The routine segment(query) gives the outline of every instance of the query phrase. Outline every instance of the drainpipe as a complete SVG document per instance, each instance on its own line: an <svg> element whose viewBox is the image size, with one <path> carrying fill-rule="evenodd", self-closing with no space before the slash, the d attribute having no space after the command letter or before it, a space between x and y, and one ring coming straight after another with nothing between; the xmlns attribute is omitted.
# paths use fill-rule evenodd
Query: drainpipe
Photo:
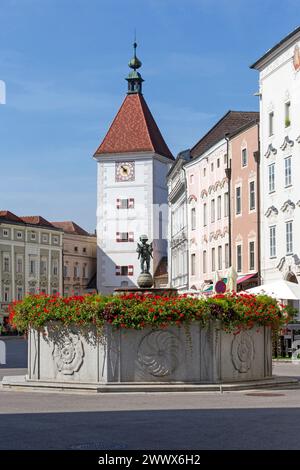
<svg viewBox="0 0 300 470"><path fill-rule="evenodd" d="M261 199L260 192L260 124L257 120L257 132L258 150L253 153L254 159L256 163L257 179L257 184L256 182L257 188L257 259L258 267L257 265L258 277L258 285L261 285L261 228L261 220L260 203Z"/></svg>
<svg viewBox="0 0 300 470"><path fill-rule="evenodd" d="M229 224L228 222L229 253L229 267L232 266L232 240L231 219L231 172L232 174L231 166L231 162L229 158L229 133L226 133L224 137L227 143L227 166L225 170L225 174L228 180L228 218Z"/></svg>

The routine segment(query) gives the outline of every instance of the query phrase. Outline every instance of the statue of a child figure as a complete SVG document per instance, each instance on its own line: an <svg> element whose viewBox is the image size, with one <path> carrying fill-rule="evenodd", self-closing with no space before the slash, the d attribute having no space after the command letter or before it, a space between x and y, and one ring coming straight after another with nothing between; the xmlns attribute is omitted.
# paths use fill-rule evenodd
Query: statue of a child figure
<svg viewBox="0 0 300 470"><path fill-rule="evenodd" d="M150 273L150 259L154 257L153 256L152 254L153 250L152 243L147 243L148 239L148 235L141 235L139 239L141 243L137 242L137 247L138 259L140 259L141 273L145 273L148 274Z"/></svg>

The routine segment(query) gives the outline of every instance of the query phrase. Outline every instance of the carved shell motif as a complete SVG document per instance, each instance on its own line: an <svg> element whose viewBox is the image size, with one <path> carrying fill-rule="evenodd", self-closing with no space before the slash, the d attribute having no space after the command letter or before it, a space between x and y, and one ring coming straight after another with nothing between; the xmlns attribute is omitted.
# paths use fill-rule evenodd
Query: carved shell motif
<svg viewBox="0 0 300 470"><path fill-rule="evenodd" d="M70 333L65 340L63 344L55 344L53 351L53 357L58 371L65 375L71 375L79 370L83 362L83 358L84 354L83 347L82 343L77 334Z"/></svg>
<svg viewBox="0 0 300 470"><path fill-rule="evenodd" d="M153 376L162 377L169 375L175 371L179 364L179 360L178 356L180 343L178 337L167 331L152 331L143 338L139 345L137 358L139 363L143 370Z"/></svg>
<svg viewBox="0 0 300 470"><path fill-rule="evenodd" d="M254 359L254 345L252 337L246 332L244 331L236 335L232 343L232 361L235 368L237 370L241 373L245 373L250 369Z"/></svg>

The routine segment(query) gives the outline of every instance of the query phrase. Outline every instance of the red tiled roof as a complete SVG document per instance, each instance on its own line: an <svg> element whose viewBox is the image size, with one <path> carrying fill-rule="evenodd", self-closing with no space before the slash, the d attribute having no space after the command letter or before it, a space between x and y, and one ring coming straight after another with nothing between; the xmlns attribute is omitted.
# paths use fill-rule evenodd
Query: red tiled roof
<svg viewBox="0 0 300 470"><path fill-rule="evenodd" d="M64 230L64 232L72 234L83 235L87 236L90 234L87 232L73 221L63 221L61 222L51 222L52 225L58 228L60 228Z"/></svg>
<svg viewBox="0 0 300 470"><path fill-rule="evenodd" d="M103 141L95 153L95 155L119 153L142 152L151 151L174 160L174 158L163 138L157 125L142 95L138 94L130 94L126 96L122 104Z"/></svg>
<svg viewBox="0 0 300 470"><path fill-rule="evenodd" d="M0 210L0 219L2 219L14 222L22 222L22 220L17 216L11 212L6 210Z"/></svg>
<svg viewBox="0 0 300 470"><path fill-rule="evenodd" d="M21 216L20 218L23 222L34 225L45 226L54 228L53 227L53 225L48 221L41 216L37 215L39 216Z"/></svg>
<svg viewBox="0 0 300 470"><path fill-rule="evenodd" d="M191 150L191 157L195 158L201 155L214 145L225 137L225 134L229 134L233 132L246 124L259 118L259 112L228 111L205 135L201 138Z"/></svg>

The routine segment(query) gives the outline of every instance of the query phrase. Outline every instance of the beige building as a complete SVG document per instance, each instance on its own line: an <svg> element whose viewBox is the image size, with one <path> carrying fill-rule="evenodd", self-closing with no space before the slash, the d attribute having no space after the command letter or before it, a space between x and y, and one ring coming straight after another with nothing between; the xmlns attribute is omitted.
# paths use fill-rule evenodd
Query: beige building
<svg viewBox="0 0 300 470"><path fill-rule="evenodd" d="M90 292L96 292L96 253L97 249L96 236L89 233L72 221L66 221L62 222L50 222L56 227L64 230L63 245L63 291L65 296L80 295Z"/></svg>
<svg viewBox="0 0 300 470"><path fill-rule="evenodd" d="M32 216L20 217L8 211L0 211L0 323L6 323L8 316L8 305L15 300L22 300L26 294L37 294L41 292L48 294L62 293L62 257L63 231L40 216Z"/></svg>

